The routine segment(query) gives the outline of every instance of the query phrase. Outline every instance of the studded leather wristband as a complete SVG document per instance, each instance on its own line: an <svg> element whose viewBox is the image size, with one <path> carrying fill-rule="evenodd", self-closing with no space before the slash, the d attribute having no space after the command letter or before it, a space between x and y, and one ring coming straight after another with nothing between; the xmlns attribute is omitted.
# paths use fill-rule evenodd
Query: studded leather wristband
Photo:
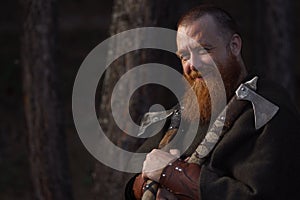
<svg viewBox="0 0 300 200"><path fill-rule="evenodd" d="M190 199L196 200L200 198L200 179L199 181L200 173L200 166L196 164L192 163L188 163L179 159L171 163L165 167L161 175L159 182L161 186L165 188L172 193L180 200L192 200Z"/></svg>

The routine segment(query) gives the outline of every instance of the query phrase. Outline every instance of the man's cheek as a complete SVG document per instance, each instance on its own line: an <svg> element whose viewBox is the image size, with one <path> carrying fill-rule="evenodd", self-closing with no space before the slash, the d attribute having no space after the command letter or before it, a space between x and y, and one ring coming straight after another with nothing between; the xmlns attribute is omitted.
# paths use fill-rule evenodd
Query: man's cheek
<svg viewBox="0 0 300 200"><path fill-rule="evenodd" d="M215 64L213 57L208 53L205 54L200 56L201 62L202 62L204 66L214 66Z"/></svg>
<svg viewBox="0 0 300 200"><path fill-rule="evenodd" d="M218 70L217 66L212 57L207 54L208 55L203 55L201 59L202 59L201 63L203 64L195 69L199 70L198 71L204 75L213 72L211 71L215 71Z"/></svg>

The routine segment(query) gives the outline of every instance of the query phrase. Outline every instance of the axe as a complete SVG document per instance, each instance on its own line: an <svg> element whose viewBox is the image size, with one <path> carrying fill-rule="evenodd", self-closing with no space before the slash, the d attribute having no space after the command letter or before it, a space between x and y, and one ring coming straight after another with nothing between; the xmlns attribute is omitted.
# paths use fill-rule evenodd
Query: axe
<svg viewBox="0 0 300 200"><path fill-rule="evenodd" d="M261 96L255 92L258 77L256 76L250 81L240 85L238 89L236 90L236 94L237 100L246 100L251 102L253 107L254 112L255 126L256 129L259 129L272 119L278 111L279 107L275 105Z"/></svg>
<svg viewBox="0 0 300 200"><path fill-rule="evenodd" d="M213 149L219 140L221 136L223 136L232 125L236 119L240 114L245 106L247 105L247 101L250 101L253 107L254 112L254 116L255 128L259 129L262 127L272 119L278 111L279 107L275 105L266 99L255 92L257 88L257 82L258 78L256 75L254 78L247 82L240 85L236 91L235 94L224 109L219 115L213 124L210 128L203 140L192 155L188 162L191 163L196 163L201 165L209 154Z"/></svg>
<svg viewBox="0 0 300 200"><path fill-rule="evenodd" d="M255 124L255 128L258 129L265 125L269 121L273 118L278 111L279 107L270 102L255 92L257 88L257 82L258 78L257 76L245 83L243 83L239 86L234 95L227 105L219 115L213 124L210 128L203 140L191 156L187 163L195 163L201 165L205 160L205 159L213 149L219 140L221 136L225 134L242 111L247 104L249 100L252 104L254 112ZM142 200L155 200L155 196L158 188L158 184L151 180L147 180L146 188L142 197ZM172 131L171 135L166 134L159 145L164 144L169 142L173 137L176 131Z"/></svg>

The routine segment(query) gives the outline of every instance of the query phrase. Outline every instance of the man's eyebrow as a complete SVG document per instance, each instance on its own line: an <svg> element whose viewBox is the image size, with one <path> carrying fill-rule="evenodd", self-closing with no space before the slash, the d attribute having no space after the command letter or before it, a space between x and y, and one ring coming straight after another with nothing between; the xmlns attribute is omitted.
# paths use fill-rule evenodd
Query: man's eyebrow
<svg viewBox="0 0 300 200"><path fill-rule="evenodd" d="M214 46L206 42L200 41L198 41L197 44L202 47L211 47Z"/></svg>
<svg viewBox="0 0 300 200"><path fill-rule="evenodd" d="M208 43L201 42L203 43L197 42L197 46L193 47L196 48L200 48L198 47L204 48L208 47L209 48L214 48L214 46ZM187 52L187 50L183 49L179 50L178 50L175 52L178 57L179 57L183 54Z"/></svg>
<svg viewBox="0 0 300 200"><path fill-rule="evenodd" d="M183 53L187 51L184 50L178 50L177 49L176 54L179 58L182 54L185 54Z"/></svg>

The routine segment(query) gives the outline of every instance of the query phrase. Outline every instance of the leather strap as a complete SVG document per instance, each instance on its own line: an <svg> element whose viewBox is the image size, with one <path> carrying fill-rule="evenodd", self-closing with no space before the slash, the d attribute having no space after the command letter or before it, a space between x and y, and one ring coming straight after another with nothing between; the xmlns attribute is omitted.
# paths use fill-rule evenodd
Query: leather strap
<svg viewBox="0 0 300 200"><path fill-rule="evenodd" d="M192 163L188 163L178 159L164 168L159 181L160 185L165 188L172 193L179 199L182 200L192 200L190 199L196 200L200 198L200 167L198 164Z"/></svg>
<svg viewBox="0 0 300 200"><path fill-rule="evenodd" d="M142 177L142 174L138 174L140 175L136 176L132 189L135 197L137 200L140 200L142 197L144 191L143 188L144 188L146 184L146 180Z"/></svg>

